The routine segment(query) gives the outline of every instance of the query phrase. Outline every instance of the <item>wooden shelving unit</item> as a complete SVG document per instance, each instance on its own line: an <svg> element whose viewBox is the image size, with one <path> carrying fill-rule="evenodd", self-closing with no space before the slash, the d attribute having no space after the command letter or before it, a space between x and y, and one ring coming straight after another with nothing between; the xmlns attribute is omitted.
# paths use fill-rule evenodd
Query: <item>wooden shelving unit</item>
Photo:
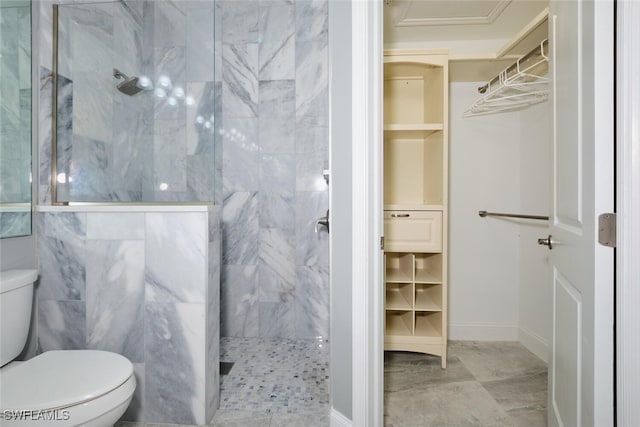
<svg viewBox="0 0 640 427"><path fill-rule="evenodd" d="M447 329L447 232L448 122L448 58L446 53L419 51L386 51L384 61L384 175L386 292L385 311L385 349L421 352L441 356L442 368L446 367Z"/></svg>

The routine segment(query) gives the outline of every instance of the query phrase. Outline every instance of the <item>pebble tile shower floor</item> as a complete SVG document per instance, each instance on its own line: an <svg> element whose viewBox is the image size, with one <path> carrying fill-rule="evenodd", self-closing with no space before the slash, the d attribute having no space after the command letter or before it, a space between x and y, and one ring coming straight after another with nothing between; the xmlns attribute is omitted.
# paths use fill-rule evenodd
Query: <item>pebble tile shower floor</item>
<svg viewBox="0 0 640 427"><path fill-rule="evenodd" d="M252 338L221 338L221 362L234 362L229 374L221 376L221 396L220 409L270 413L325 414L329 412L329 369L328 365L329 353L328 343L324 341Z"/></svg>

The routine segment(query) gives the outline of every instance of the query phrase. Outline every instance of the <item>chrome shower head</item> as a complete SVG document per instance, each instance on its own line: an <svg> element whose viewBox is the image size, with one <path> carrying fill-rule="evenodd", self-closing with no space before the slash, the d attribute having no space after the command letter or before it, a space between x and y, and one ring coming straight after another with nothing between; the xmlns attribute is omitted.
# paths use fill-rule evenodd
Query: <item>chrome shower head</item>
<svg viewBox="0 0 640 427"><path fill-rule="evenodd" d="M113 76L118 79L124 79L124 81L118 84L117 87L118 90L127 95L132 96L138 93L144 89L138 85L139 78L136 76L129 77L117 69L113 68Z"/></svg>

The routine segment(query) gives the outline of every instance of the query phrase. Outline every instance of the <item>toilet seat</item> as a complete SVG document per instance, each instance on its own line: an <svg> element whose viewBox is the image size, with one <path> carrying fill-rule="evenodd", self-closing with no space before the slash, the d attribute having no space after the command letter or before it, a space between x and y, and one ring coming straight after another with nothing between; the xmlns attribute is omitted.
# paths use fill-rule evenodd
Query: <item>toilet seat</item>
<svg viewBox="0 0 640 427"><path fill-rule="evenodd" d="M61 351L48 351L4 372L0 371L0 409L41 411L65 408L95 399L112 391L127 381L133 374L133 366L129 360L122 356L114 353L94 350L65 350Z"/></svg>

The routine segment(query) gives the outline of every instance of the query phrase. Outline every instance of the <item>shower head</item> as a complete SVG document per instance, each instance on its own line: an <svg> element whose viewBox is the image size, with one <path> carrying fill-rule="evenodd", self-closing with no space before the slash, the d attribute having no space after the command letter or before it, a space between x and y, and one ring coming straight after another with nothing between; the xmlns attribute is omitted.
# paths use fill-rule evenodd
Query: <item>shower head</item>
<svg viewBox="0 0 640 427"><path fill-rule="evenodd" d="M139 78L136 76L129 77L117 69L113 68L113 76L118 79L124 79L124 81L118 84L117 87L118 90L127 95L132 96L138 93L144 89L138 85Z"/></svg>

